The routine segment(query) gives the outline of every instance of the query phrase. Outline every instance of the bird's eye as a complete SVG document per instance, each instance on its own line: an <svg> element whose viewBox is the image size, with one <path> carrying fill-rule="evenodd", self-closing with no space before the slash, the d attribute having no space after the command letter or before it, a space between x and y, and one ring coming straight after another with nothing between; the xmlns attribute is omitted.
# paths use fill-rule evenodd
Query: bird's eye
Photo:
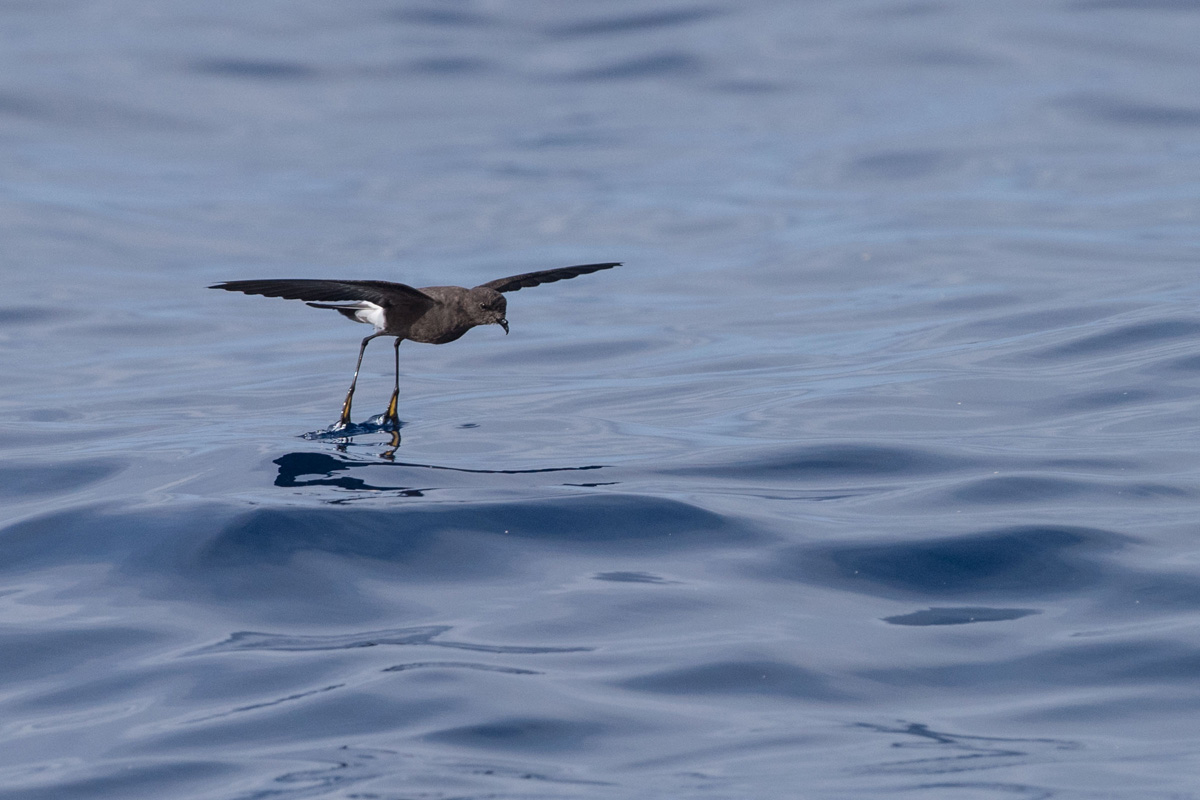
<svg viewBox="0 0 1200 800"><path fill-rule="evenodd" d="M486 303L481 303L480 302L479 307L484 310L487 310L488 307Z"/></svg>

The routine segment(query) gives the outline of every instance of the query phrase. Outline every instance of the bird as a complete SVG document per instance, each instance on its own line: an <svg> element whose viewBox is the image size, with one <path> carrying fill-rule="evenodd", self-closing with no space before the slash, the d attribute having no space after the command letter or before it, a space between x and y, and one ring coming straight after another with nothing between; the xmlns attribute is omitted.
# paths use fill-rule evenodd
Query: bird
<svg viewBox="0 0 1200 800"><path fill-rule="evenodd" d="M436 286L417 288L401 283L377 280L272 279L224 281L207 287L248 294L307 301L310 307L333 310L353 321L372 325L375 331L362 340L352 381L343 404L339 420L330 430L344 430L350 426L351 406L364 353L369 342L380 336L394 336L395 362L394 389L382 425L398 432L400 425L397 409L399 393L399 345L403 340L432 344L444 344L457 340L474 326L496 324L509 333L506 293L622 266L622 261L579 265L526 273L493 280L471 288L456 286Z"/></svg>

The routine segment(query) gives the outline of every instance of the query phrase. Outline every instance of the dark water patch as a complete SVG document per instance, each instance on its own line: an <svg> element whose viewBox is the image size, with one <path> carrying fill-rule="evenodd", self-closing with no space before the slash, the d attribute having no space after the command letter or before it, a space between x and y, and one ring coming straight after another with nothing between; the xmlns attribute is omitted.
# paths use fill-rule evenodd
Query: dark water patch
<svg viewBox="0 0 1200 800"><path fill-rule="evenodd" d="M824 701L846 698L845 693L831 687L827 678L815 672L789 663L773 661L729 661L655 673L621 681L619 685L628 689L672 695L760 695Z"/></svg>
<svg viewBox="0 0 1200 800"><path fill-rule="evenodd" d="M80 506L23 520L0 530L0 548L5 554L0 575L53 565L106 563L115 565L114 579L149 596L254 609L254 614L289 624L304 620L343 624L382 612L377 600L362 592L361 578L368 574L414 585L505 579L527 572L536 560L549 558L555 548L628 554L740 546L764 535L750 527L677 500L629 495L599 495L500 503L461 502L385 509L350 507L258 507L244 512L217 505L184 505L127 511L99 506Z"/></svg>
<svg viewBox="0 0 1200 800"><path fill-rule="evenodd" d="M224 641L196 650L192 654L238 651L309 652L355 649L384 646L402 646L423 645L501 654L535 654L585 652L592 648L581 647L527 646L511 646L441 640L436 638L451 630L453 626L431 625L410 628L363 632L350 634L314 635L275 634L245 631L234 633Z"/></svg>
<svg viewBox="0 0 1200 800"><path fill-rule="evenodd" d="M48 90L32 98L0 93L0 114L39 123L60 126L65 129L93 126L106 131L135 129L169 132L204 132L208 127L180 117L153 111L140 107L100 101L89 96L56 95Z"/></svg>
<svg viewBox="0 0 1200 800"><path fill-rule="evenodd" d="M547 27L543 29L548 36L560 38L600 36L622 34L680 26L716 17L724 13L721 9L706 7L695 7L633 13L573 22Z"/></svg>
<svg viewBox="0 0 1200 800"><path fill-rule="evenodd" d="M1200 372L1200 354L1197 354L1169 360L1155 365L1155 369L1165 369L1174 371L1189 372Z"/></svg>
<svg viewBox="0 0 1200 800"><path fill-rule="evenodd" d="M0 308L0 325L16 325L40 321L60 319L67 315L62 309L50 307L26 306L9 306ZM4 110L2 97L0 97L0 111Z"/></svg>
<svg viewBox="0 0 1200 800"><path fill-rule="evenodd" d="M882 620L894 625L911 626L931 626L954 625L1016 620L1030 615L1041 614L1039 610L1027 609L977 607L933 607L926 610L884 618Z"/></svg>
<svg viewBox="0 0 1200 800"><path fill-rule="evenodd" d="M933 540L793 548L779 554L764 572L787 579L817 582L846 590L881 595L969 596L974 594L1040 596L1083 590L1103 582L1107 572L1094 558L1097 553L1114 550L1127 540L1121 535L1094 528L1063 526L1023 526L983 531Z"/></svg>
<svg viewBox="0 0 1200 800"><path fill-rule="evenodd" d="M888 60L898 65L906 65L924 68L961 70L970 69L991 68L1004 65L1005 60L978 52L946 47L922 47L913 49L894 51Z"/></svg>
<svg viewBox="0 0 1200 800"><path fill-rule="evenodd" d="M89 664L98 664L120 657L126 657L130 649L139 649L160 642L160 637L148 631L132 628L97 625L86 629L54 628L15 630L5 631L3 635L3 656L0 660L0 679L6 683L35 679L49 675L65 675L77 670L87 671Z"/></svg>
<svg viewBox="0 0 1200 800"><path fill-rule="evenodd" d="M1108 602L1114 612L1119 612L1128 609L1131 603L1144 610L1159 609L1175 612L1193 613L1200 609L1200 577L1186 573L1146 572L1128 570L1114 586Z"/></svg>
<svg viewBox="0 0 1200 800"><path fill-rule="evenodd" d="M369 606L345 571L352 569L347 563L342 570L291 563L285 553L263 562L263 550L236 538L245 521L225 507L212 504L126 511L100 506L82 506L21 521L0 531L0 545L6 554L0 572L7 573L75 564L112 564L114 580L128 590L136 590L147 596L221 605L242 605L292 621L299 618L319 620L359 618ZM490 565L493 569L511 568L505 559L496 557ZM451 552L434 558L434 564L452 558ZM412 550L429 559L428 550L413 546ZM330 539L336 541L340 531L327 529ZM481 548L474 553L478 559L487 559ZM478 574L487 574L482 564ZM345 548L334 548L345 555Z"/></svg>
<svg viewBox="0 0 1200 800"><path fill-rule="evenodd" d="M556 148L578 148L609 147L621 144L621 139L609 132L582 128L565 129L520 136L514 144L522 149L537 150ZM594 358L617 357L644 351L653 347L655 343L642 339L611 339L601 342L572 342L552 348L527 348L522 352L531 360L551 356L565 347L569 349L580 348L576 357L582 361Z"/></svg>
<svg viewBox="0 0 1200 800"><path fill-rule="evenodd" d="M147 638L144 644L141 637L121 628L111 642L106 636L103 647L93 648L92 643L101 639L85 637L74 642L80 649L71 651L67 658L80 665L80 669L70 672L70 679L50 684L42 684L15 702L12 706L21 713L44 719L70 715L82 709L97 706L111 708L132 705L149 689L168 685L170 679L162 680L169 668L145 667L141 657L148 655L155 659L161 655L165 637ZM71 670L64 658L63 672ZM149 632L139 630L142 637ZM19 638L13 645L20 645Z"/></svg>
<svg viewBox="0 0 1200 800"><path fill-rule="evenodd" d="M399 23L460 28L474 27L496 23L495 19L484 14L461 8L427 6L423 7L404 7L391 10L386 13L385 17Z"/></svg>
<svg viewBox="0 0 1200 800"><path fill-rule="evenodd" d="M1055 107L1089 120L1121 126L1139 128L1156 127L1166 129L1192 128L1200 125L1200 108L1192 106L1166 105L1102 95L1077 95L1052 101Z"/></svg>
<svg viewBox="0 0 1200 800"><path fill-rule="evenodd" d="M1063 410L1069 412L1101 410L1131 405L1142 405L1158 399L1161 395L1155 391L1137 388L1127 388L1123 389L1111 389L1074 395L1064 399L1058 406Z"/></svg>
<svg viewBox="0 0 1200 800"><path fill-rule="evenodd" d="M218 785L222 782L236 780L237 773L228 762L154 758L150 759L126 759L104 762L94 762L75 770L62 764L52 765L57 775L37 772L32 776L37 783L45 784L47 778L59 778L48 785L26 786L10 783L2 789L4 800L92 800L98 798L182 797L198 785ZM72 759L72 767L77 766L79 759Z"/></svg>
<svg viewBox="0 0 1200 800"><path fill-rule="evenodd" d="M784 82L762 78L735 79L715 80L705 86L712 91L732 94L755 95L763 95L783 92L789 90L790 86Z"/></svg>
<svg viewBox="0 0 1200 800"><path fill-rule="evenodd" d="M208 59L193 62L190 67L193 71L203 74L226 77L281 81L307 81L316 78L319 73L315 68L298 62L257 60L251 59Z"/></svg>
<svg viewBox="0 0 1200 800"><path fill-rule="evenodd" d="M45 423L64 422L73 420L77 420L82 416L77 412L69 411L65 409L45 408L24 411L19 414L19 419L26 422Z"/></svg>
<svg viewBox="0 0 1200 800"><path fill-rule="evenodd" d="M1183 487L1153 483L1133 483L1114 488L1113 493L1123 496L1128 496L1141 499L1159 499L1164 498L1185 499L1195 497L1197 493L1195 487Z"/></svg>
<svg viewBox="0 0 1200 800"><path fill-rule="evenodd" d="M1078 640L1066 646L1049 646L1034 653L1012 657L914 667L873 668L859 672L860 676L890 686L922 687L949 690L955 687L988 687L992 692L1015 686L1027 691L1031 680L1043 687L1058 687L1081 690L1089 687L1115 689L1133 686L1145 691L1154 686L1167 685L1187 687L1200 678L1200 651L1194 645L1170 641L1133 640L1099 643L1088 640Z"/></svg>
<svg viewBox="0 0 1200 800"><path fill-rule="evenodd" d="M949 496L958 501L983 504L1021 504L1053 501L1079 494L1101 490L1101 485L1088 482L1043 476L1002 476L976 480L949 491Z"/></svg>
<svg viewBox="0 0 1200 800"><path fill-rule="evenodd" d="M823 478L838 479L864 477L903 476L910 477L950 472L972 466L974 462L965 458L931 452L914 447L899 448L873 445L846 444L842 445L823 445L765 449L754 456L720 464L701 465L663 470L664 474L684 476L709 476L740 480L818 480Z"/></svg>
<svg viewBox="0 0 1200 800"><path fill-rule="evenodd" d="M1145 347L1180 339L1191 339L1200 334L1200 322L1189 319L1164 319L1152 321L1128 324L1099 333L1091 334L1029 355L1034 358L1051 359L1071 359L1087 356L1112 354L1139 347Z"/></svg>
<svg viewBox="0 0 1200 800"><path fill-rule="evenodd" d="M687 53L667 52L639 58L631 59L610 65L577 71L567 76L570 80L581 81L606 81L631 80L698 75L702 73L704 68L703 61L697 57Z"/></svg>
<svg viewBox="0 0 1200 800"><path fill-rule="evenodd" d="M1181 691L1174 695L1160 693L1150 696L1130 696L1133 692L1124 692L1122 696L1111 693L1093 693L1092 697L1064 701L1051 708L1036 708L1014 716L1023 723L1041 725L1080 725L1091 726L1108 724L1113 720L1120 720L1126 725L1144 724L1162 716L1194 717L1200 710L1200 701L1193 693ZM1182 795L1175 793L1157 795L1165 800L1175 800ZM1184 795L1185 800L1191 800L1195 796ZM1139 794L1138 800L1147 795Z"/></svg>
<svg viewBox="0 0 1200 800"><path fill-rule="evenodd" d="M946 496L954 501L987 505L1013 505L1051 503L1068 498L1088 495L1113 501L1121 499L1185 499L1197 496L1194 488L1147 482L1111 482L1087 481L1041 476L1006 476L979 479L946 491Z"/></svg>
<svg viewBox="0 0 1200 800"><path fill-rule="evenodd" d="M409 580L429 581L461 580L512 573L515 555L498 543L488 545L464 533L481 529L500 536L504 528L492 527L486 514L472 520L438 515L409 519L401 512L367 511L342 507L318 511L301 508L262 508L238 515L224 522L177 571L195 580L213 584L219 575L232 582L222 591L265 600L266 594L299 594L305 581L291 563L300 554L319 553L345 560L365 559L386 564ZM320 597L321 589L329 593L326 602L346 602L336 582L311 575L310 598ZM253 570L272 569L275 586L264 575L258 583L250 582Z"/></svg>
<svg viewBox="0 0 1200 800"><path fill-rule="evenodd" d="M37 102L29 98L0 92L0 114L25 118L35 118L43 116L43 107Z"/></svg>
<svg viewBox="0 0 1200 800"><path fill-rule="evenodd" d="M618 572L610 572L598 573L592 577L596 580L623 583L639 583L664 584L677 583L650 573L642 572L616 571Z"/></svg>
<svg viewBox="0 0 1200 800"><path fill-rule="evenodd" d="M534 670L470 662L436 661L426 661L401 664L385 668L382 672L401 672L424 669L472 670L476 671L491 672L514 675L540 675L545 673Z"/></svg>
<svg viewBox="0 0 1200 800"><path fill-rule="evenodd" d="M602 735L613 732L613 726L597 722L545 717L508 717L480 724L450 728L427 734L421 739L463 747L545 753L563 753L578 750Z"/></svg>
<svg viewBox="0 0 1200 800"><path fill-rule="evenodd" d="M750 530L728 523L723 517L681 502L660 498L620 495L597 496L520 502L414 506L394 511L366 510L263 508L233 518L206 546L202 560L212 565L283 564L298 552L313 551L408 564L411 578L423 569L444 579L457 575L465 578L498 566L485 558L483 544L490 539L490 557L501 558L495 549L501 547L514 556L513 540L531 540L605 549L615 546L624 551L633 546L696 546L744 540Z"/></svg>
<svg viewBox="0 0 1200 800"><path fill-rule="evenodd" d="M958 781L930 781L921 783L914 788L930 797L946 796L952 800L972 800L976 798L1015 797L1019 800L1048 800L1058 794L1057 790L1047 787L1014 782L956 780ZM992 764L980 764L974 760L969 765L962 761L953 768L932 770L932 774L954 773L966 769L985 769L1017 764L1003 762Z"/></svg>
<svg viewBox="0 0 1200 800"><path fill-rule="evenodd" d="M114 459L94 459L83 461L67 462L57 465L0 466L0 497L22 498L31 495L44 495L70 492L106 479L122 471L128 465Z"/></svg>
<svg viewBox="0 0 1200 800"><path fill-rule="evenodd" d="M469 56L443 56L413 60L407 63L406 70L412 73L444 77L458 75L469 75L483 73L494 73L499 68L497 64L488 60Z"/></svg>
<svg viewBox="0 0 1200 800"><path fill-rule="evenodd" d="M946 151L936 150L902 150L877 153L857 159L850 164L847 171L850 177L879 178L889 180L911 180L929 177L954 166L955 162Z"/></svg>
<svg viewBox="0 0 1200 800"><path fill-rule="evenodd" d="M1132 459L1098 458L1049 458L1036 462L1037 466L1048 469L1083 472L1128 472L1138 470L1141 466L1138 462Z"/></svg>
<svg viewBox="0 0 1200 800"><path fill-rule="evenodd" d="M945 4L940 2L925 2L921 0L914 2L898 3L883 5L877 8L867 10L862 16L869 18L881 18L885 19L898 18L909 18L924 17L944 14L947 9Z"/></svg>

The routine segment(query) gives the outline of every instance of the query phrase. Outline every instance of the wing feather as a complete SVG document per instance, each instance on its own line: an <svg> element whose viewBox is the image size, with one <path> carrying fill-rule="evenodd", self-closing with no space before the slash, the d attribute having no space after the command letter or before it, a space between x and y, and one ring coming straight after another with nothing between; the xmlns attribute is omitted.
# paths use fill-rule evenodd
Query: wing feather
<svg viewBox="0 0 1200 800"><path fill-rule="evenodd" d="M428 309L438 302L417 289L405 284L383 281L357 280L275 279L229 281L216 284L208 288L240 292L253 295L322 302L355 301L366 301L385 307L405 307L415 309Z"/></svg>
<svg viewBox="0 0 1200 800"><path fill-rule="evenodd" d="M605 262L607 263L587 264L522 274L494 280L480 285L498 292L513 292L525 288L572 278L582 275L620 266L622 262Z"/></svg>

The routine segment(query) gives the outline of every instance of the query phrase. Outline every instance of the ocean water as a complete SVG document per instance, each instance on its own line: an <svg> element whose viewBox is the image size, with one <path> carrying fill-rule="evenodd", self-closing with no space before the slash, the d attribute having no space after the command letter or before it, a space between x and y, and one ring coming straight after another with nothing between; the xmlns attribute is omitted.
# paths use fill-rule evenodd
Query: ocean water
<svg viewBox="0 0 1200 800"><path fill-rule="evenodd" d="M0 4L0 275L0 796L5 800L535 798L870 798L1176 800L1200 796L1200 4L1178 0L933 1L373 0L351 3L14 0ZM447 346L401 346L401 438L304 439L336 419L364 328L294 302L208 291L208 283L244 278L335 277L467 285L530 270L613 259L624 267L509 295L510 334L484 327ZM368 348L354 418L382 412L391 387L391 346Z"/></svg>

